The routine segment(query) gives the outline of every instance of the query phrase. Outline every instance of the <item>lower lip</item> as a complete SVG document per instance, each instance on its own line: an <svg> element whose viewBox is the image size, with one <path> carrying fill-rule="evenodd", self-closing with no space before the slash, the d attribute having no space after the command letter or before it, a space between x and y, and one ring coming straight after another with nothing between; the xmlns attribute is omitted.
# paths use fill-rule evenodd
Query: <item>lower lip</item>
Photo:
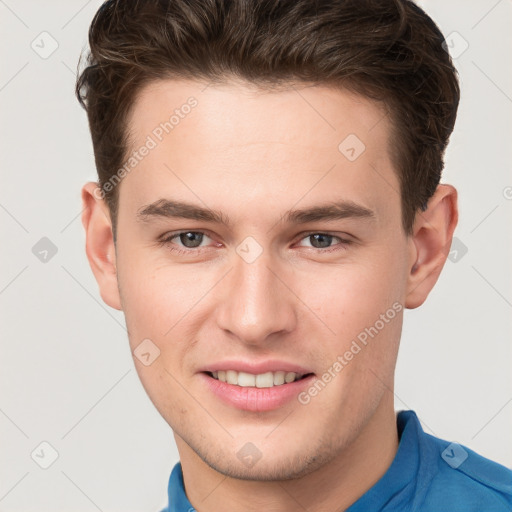
<svg viewBox="0 0 512 512"><path fill-rule="evenodd" d="M247 387L243 387L226 383L216 379L204 372L199 375L204 379L206 384L211 391L224 402L239 409L248 411L261 412L277 409L298 396L298 394L311 384L315 375L310 375L297 381L268 388Z"/></svg>

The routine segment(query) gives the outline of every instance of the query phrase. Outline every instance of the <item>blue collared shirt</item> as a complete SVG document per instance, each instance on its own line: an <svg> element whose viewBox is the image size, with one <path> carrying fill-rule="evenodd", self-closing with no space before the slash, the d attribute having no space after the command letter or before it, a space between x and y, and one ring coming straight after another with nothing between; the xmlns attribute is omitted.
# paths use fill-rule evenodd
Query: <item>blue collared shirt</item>
<svg viewBox="0 0 512 512"><path fill-rule="evenodd" d="M399 448L391 465L379 481L345 511L348 512L375 512L379 511L396 512L508 512L512 511L512 471L479 455L466 447L439 439L424 432L414 411L401 411L397 417L397 423L399 439ZM168 491L169 506L161 512L195 512L185 493L181 466L179 462L174 466L169 480Z"/></svg>

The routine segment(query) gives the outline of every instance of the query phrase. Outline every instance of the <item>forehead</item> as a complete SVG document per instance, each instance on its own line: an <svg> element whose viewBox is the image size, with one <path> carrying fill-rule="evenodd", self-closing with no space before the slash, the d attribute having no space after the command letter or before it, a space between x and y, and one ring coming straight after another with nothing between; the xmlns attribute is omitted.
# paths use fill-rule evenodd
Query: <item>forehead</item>
<svg viewBox="0 0 512 512"><path fill-rule="evenodd" d="M217 196L230 192L238 197L242 205L263 197L275 199L275 206L284 205L283 200L296 201L306 195L312 200L321 195L324 200L344 198L350 200L357 199L370 208L380 207L384 182L395 189L395 194L385 191L387 199L396 194L398 186L389 158L390 121L383 106L352 92L325 86L292 85L278 90L263 90L250 84L230 82L215 85L186 80L162 80L148 85L138 94L128 121L130 146L128 155L149 143L151 148L124 180L130 189L130 202L134 206L181 192L189 199Z"/></svg>
<svg viewBox="0 0 512 512"><path fill-rule="evenodd" d="M149 133L160 123L172 118L173 130L186 117L193 118L194 129L208 149L214 149L237 142L240 146L246 143L267 142L272 138L276 141L321 143L326 147L336 146L344 132L354 133L364 139L384 119L381 129L372 134L373 143L379 143L381 135L387 136L388 121L384 105L347 90L321 85L289 84L270 90L244 82L228 82L216 84L186 80L157 80L142 89L135 98L132 112L128 120L129 131L135 136ZM193 97L198 106L190 110L187 106ZM222 134L211 130L212 125L222 128Z"/></svg>

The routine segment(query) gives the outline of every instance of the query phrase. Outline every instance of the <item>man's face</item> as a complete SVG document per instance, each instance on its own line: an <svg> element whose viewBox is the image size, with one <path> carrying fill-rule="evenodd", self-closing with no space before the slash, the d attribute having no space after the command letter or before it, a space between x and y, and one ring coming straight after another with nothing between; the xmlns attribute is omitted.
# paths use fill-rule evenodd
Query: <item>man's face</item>
<svg viewBox="0 0 512 512"><path fill-rule="evenodd" d="M279 92L266 92L235 83L217 86L170 80L149 85L139 95L130 118L130 153L147 143L149 135L156 143L120 184L116 260L118 281L132 352L147 338L160 350L160 356L148 366L135 361L142 382L153 403L178 436L209 465L224 474L249 479L281 479L306 474L346 450L382 410L392 404L392 386L410 265L410 239L403 233L398 180L390 160L390 121L380 106L352 93L321 87L295 87ZM216 212L220 218L194 217L188 208L188 218L170 215L179 211L161 200ZM336 205L339 216L293 215L296 211ZM226 378L251 384L249 388L216 380L227 370L244 371L242 375L230 371ZM157 128L177 110L180 114L169 133ZM306 376L298 382L279 384L293 370ZM181 108L191 96L198 102L193 108Z"/></svg>

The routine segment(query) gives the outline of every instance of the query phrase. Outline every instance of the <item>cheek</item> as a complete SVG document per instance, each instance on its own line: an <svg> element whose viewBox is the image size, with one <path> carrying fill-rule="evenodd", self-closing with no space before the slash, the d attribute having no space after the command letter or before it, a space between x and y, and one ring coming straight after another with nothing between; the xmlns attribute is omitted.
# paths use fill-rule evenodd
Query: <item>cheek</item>
<svg viewBox="0 0 512 512"><path fill-rule="evenodd" d="M354 329L360 329L372 324L396 302L402 303L405 286L402 269L402 263L395 258L385 258L381 256L374 262L363 262L339 267L335 269L326 269L316 273L314 280L308 279L306 284L302 287L304 300L308 305L312 304L315 310L325 318L336 324L332 329L337 333L348 332L355 335Z"/></svg>
<svg viewBox="0 0 512 512"><path fill-rule="evenodd" d="M207 282L194 280L192 274L175 266L157 264L150 259L132 254L128 261L119 260L118 269L118 277L123 308L131 335L164 339L170 334L175 324L190 311L199 296L207 291Z"/></svg>
<svg viewBox="0 0 512 512"><path fill-rule="evenodd" d="M361 372L361 368L370 369L388 381L394 367L401 331L405 285L403 274L404 258L383 251L376 251L376 257L371 260L326 271L325 275L317 275L316 286L303 286L304 300L329 327L331 334L325 339L319 341L324 348L325 356L324 363L328 369L339 357L343 358L343 379L371 380L371 372ZM321 288L317 287L320 282L324 284Z"/></svg>
<svg viewBox="0 0 512 512"><path fill-rule="evenodd" d="M151 258L140 258L132 252L126 261L120 260L118 266L118 276L123 307L129 335L129 341L136 369L143 387L157 409L165 417L169 417L169 412L178 410L186 413L188 403L184 399L180 383L184 382L182 372L186 366L187 353L192 347L186 327L193 317L192 305L197 302L203 287L199 286L179 269L166 265L150 263ZM137 352L142 352L138 347L147 342L142 340L151 340L150 351L159 354L147 367L137 356Z"/></svg>

